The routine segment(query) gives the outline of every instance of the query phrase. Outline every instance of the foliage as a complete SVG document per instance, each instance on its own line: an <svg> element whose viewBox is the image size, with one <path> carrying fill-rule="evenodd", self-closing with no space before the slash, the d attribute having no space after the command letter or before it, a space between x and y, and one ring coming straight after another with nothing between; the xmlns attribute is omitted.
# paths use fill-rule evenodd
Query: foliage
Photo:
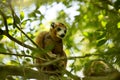
<svg viewBox="0 0 120 80"><path fill-rule="evenodd" d="M1 0L0 3L0 8L1 6L0 13L0 61L2 65L15 65L19 66L27 64L33 64L33 60L34 56L33 55L36 51L36 46L34 42L35 37L39 31L46 30L48 30L47 26L53 21L58 21L62 22L66 25L68 29L66 38L62 41L64 41L64 48L66 53L68 57L68 66L67 66L70 72L76 74L81 71L80 70L86 68L84 67L89 67L89 63L92 61L100 60L104 61L109 65L117 69L118 70L120 70L120 38L119 39L120 31L120 0L67 0L36 0L34 1L30 0L26 0L26 2L22 1L12 0ZM56 17L54 17L54 13L55 12L51 12L48 10L51 10L56 7L57 7L56 13ZM50 15L54 18L50 20L47 20L47 16L52 13L53 15ZM56 6L59 5L61 6Z"/></svg>

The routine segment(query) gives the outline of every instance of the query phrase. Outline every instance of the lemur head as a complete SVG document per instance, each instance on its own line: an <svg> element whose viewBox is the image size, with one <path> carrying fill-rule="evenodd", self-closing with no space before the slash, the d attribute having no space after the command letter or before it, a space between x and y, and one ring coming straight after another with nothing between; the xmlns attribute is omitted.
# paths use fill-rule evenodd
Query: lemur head
<svg viewBox="0 0 120 80"><path fill-rule="evenodd" d="M52 34L52 36L56 37L61 39L65 37L67 29L65 25L61 23L57 22L59 23L55 23L53 22L51 23L51 27L50 31Z"/></svg>

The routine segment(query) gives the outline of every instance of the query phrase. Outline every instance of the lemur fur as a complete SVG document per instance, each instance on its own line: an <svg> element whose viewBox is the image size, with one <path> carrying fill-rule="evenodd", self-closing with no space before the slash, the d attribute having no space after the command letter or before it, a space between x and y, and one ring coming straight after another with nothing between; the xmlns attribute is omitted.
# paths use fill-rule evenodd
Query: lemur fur
<svg viewBox="0 0 120 80"><path fill-rule="evenodd" d="M62 39L65 37L67 29L65 25L59 22L54 23L54 21L51 25L50 30L47 32L48 31L44 31L40 33L39 34L36 38L36 41L35 41L38 46L43 49L48 50L48 52L43 54L39 54L38 53L37 58L38 56L48 60L53 60L59 57L65 57L66 59L66 55L63 49L63 44ZM63 61L59 61L54 64L54 63L48 66L42 67L41 70L46 71L54 71L59 70L63 68L64 69L66 68L67 60L61 60ZM38 64L41 64L46 62L39 59L38 58L35 62Z"/></svg>

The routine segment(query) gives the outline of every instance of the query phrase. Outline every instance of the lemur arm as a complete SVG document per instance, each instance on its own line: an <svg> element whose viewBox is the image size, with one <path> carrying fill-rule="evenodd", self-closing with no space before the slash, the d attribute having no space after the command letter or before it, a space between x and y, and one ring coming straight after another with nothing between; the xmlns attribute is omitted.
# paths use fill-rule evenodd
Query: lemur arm
<svg viewBox="0 0 120 80"><path fill-rule="evenodd" d="M53 48L54 50L55 45L52 39L47 37L45 37L44 41L43 45L44 43L44 49L49 52L45 53L51 58L56 58L57 55L52 53Z"/></svg>

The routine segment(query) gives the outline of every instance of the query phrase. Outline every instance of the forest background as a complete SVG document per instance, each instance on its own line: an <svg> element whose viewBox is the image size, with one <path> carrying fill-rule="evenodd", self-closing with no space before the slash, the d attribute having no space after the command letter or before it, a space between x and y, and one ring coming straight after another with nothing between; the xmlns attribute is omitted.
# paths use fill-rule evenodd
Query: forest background
<svg viewBox="0 0 120 80"><path fill-rule="evenodd" d="M120 78L120 42L120 0L0 0L0 75L1 73L0 78L3 80L7 79L8 80L21 80L32 79L34 78L40 80L54 80L54 78L48 79L46 79L46 76L49 77L49 75L43 73L39 73L39 72L33 69L33 68L38 66L33 64L33 59L37 57L32 56L36 51L37 50L36 45L34 42L34 40L38 32L45 30L49 30L49 26L51 22L60 22L64 23L67 27L68 31L66 36L63 40L64 44L64 49L67 55L68 60L67 69L66 67L67 72L64 72L65 76L61 77L61 80L82 80L80 79L87 80L119 80ZM53 63L56 61L51 61L49 62L42 65L48 65ZM62 61L62 58L58 59Z"/></svg>

